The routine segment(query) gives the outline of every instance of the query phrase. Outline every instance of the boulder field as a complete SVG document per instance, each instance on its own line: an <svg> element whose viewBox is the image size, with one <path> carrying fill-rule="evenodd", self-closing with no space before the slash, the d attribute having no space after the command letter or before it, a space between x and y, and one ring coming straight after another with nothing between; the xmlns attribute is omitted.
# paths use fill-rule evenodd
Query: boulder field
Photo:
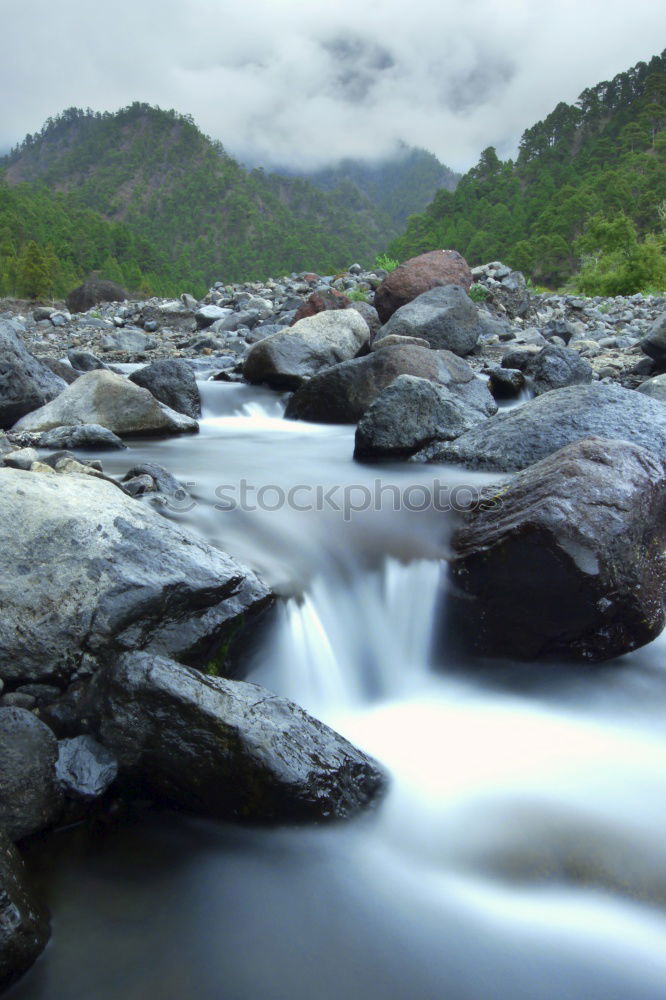
<svg viewBox="0 0 666 1000"><path fill-rule="evenodd" d="M497 475L480 502L463 512L452 539L445 618L474 658L566 659L590 663L616 657L652 640L664 628L666 459L666 296L599 299L530 292L522 275L497 261L472 269L454 250L434 250L386 272L354 266L339 275L296 274L243 285L215 284L203 298L130 300L124 290L105 282L87 283L70 296L66 307L0 302L0 903L0 989L17 980L48 941L48 914L33 892L14 843L138 796L212 817L251 823L329 821L352 817L379 799L387 782L380 765L290 701L231 676L230 654L275 598L253 571L159 514L159 503L189 495L168 471L136 456L124 477L105 476L97 450L126 448L125 437L195 433L202 410L197 378L249 383L292 392L284 416L293 420L356 425L354 456L361 461L402 461L460 466ZM118 362L136 367L129 378Z"/></svg>

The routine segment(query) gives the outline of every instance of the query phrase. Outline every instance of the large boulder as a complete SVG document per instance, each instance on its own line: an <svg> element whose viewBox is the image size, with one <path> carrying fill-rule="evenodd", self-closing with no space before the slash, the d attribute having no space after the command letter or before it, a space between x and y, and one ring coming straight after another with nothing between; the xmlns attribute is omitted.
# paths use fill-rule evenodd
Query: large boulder
<svg viewBox="0 0 666 1000"><path fill-rule="evenodd" d="M477 345L480 335L485 332L494 332L494 321L481 313L462 287L457 285L447 285L433 288L396 310L388 321L380 330L374 343L379 346L384 338L392 335L421 338L426 341L431 348L448 350L460 356L468 355Z"/></svg>
<svg viewBox="0 0 666 1000"><path fill-rule="evenodd" d="M468 403L455 391L431 381L409 375L401 375L381 392L361 418L356 430L354 458L401 458L412 454L434 439L452 440L486 418L486 414Z"/></svg>
<svg viewBox="0 0 666 1000"><path fill-rule="evenodd" d="M50 931L50 924L48 912L40 900L36 897L28 879L24 864L17 850L0 829L0 992L4 991L31 967L48 942Z"/></svg>
<svg viewBox="0 0 666 1000"><path fill-rule="evenodd" d="M344 309L321 312L301 320L291 328L287 328L260 341L252 346L245 360L243 374L251 383L267 383L277 389L295 389L317 373L338 363L355 357L370 338L369 327L361 315L354 309Z"/></svg>
<svg viewBox="0 0 666 1000"><path fill-rule="evenodd" d="M161 657L140 653L127 655L100 671L93 681L93 703L101 742L116 753L123 775L153 796L204 815L255 822L330 820L351 816L367 806L381 792L385 778L376 763L333 731L291 702L255 685L209 676Z"/></svg>
<svg viewBox="0 0 666 1000"><path fill-rule="evenodd" d="M198 425L195 420L173 410L156 400L148 390L131 382L123 376L104 370L93 370L82 375L62 392L54 401L28 414L15 424L14 430L35 432L50 430L57 427L84 424L98 424L122 436L182 433L198 431Z"/></svg>
<svg viewBox="0 0 666 1000"><path fill-rule="evenodd" d="M583 358L575 351L566 347L550 345L545 347L530 360L528 372L533 381L533 387L536 395L540 395L546 392L572 385L590 384L593 377L593 369L589 362Z"/></svg>
<svg viewBox="0 0 666 1000"><path fill-rule="evenodd" d="M510 411L497 414L481 425L471 429L452 442L430 445L416 455L414 460L463 464L474 469L513 471L523 469L571 443L592 436L631 441L666 459L666 409L663 404L634 391L611 384L594 383L589 385L576 385L550 391Z"/></svg>
<svg viewBox="0 0 666 1000"><path fill-rule="evenodd" d="M467 402L488 415L495 413L498 408L484 382L478 379L469 365L462 359L447 351L437 351L413 345L396 344L372 352L366 356L341 363L313 378L294 394L288 404L285 417L327 423L356 423L380 393L399 376L405 374L427 379L451 388Z"/></svg>
<svg viewBox="0 0 666 1000"><path fill-rule="evenodd" d="M523 471L468 514L452 541L451 579L454 590L450 624L458 622L475 651L495 656L509 655L528 659L550 654L593 660L609 659L648 643L660 633L665 625L664 600L666 593L666 464L648 451L627 442L591 438L571 444Z"/></svg>
<svg viewBox="0 0 666 1000"><path fill-rule="evenodd" d="M66 304L70 312L83 312L89 310L95 305L102 302L122 302L128 298L127 292L119 285L111 281L100 279L91 279L74 289L66 298Z"/></svg>
<svg viewBox="0 0 666 1000"><path fill-rule="evenodd" d="M58 755L57 741L50 729L31 712L18 707L0 707L0 827L10 839L16 841L48 827L57 820L62 809L62 795L56 776L55 768Z"/></svg>
<svg viewBox="0 0 666 1000"><path fill-rule="evenodd" d="M352 303L350 299L341 292L334 289L325 289L314 293L297 309L293 319L289 325L293 326L302 319L313 316L322 312L334 310L347 309L352 308Z"/></svg>
<svg viewBox="0 0 666 1000"><path fill-rule="evenodd" d="M29 353L13 327L8 321L0 319L0 428L9 428L24 415L52 400L66 388L67 383Z"/></svg>
<svg viewBox="0 0 666 1000"><path fill-rule="evenodd" d="M661 371L666 367L666 311L655 320L647 335L640 343L640 348L646 355L654 360Z"/></svg>
<svg viewBox="0 0 666 1000"><path fill-rule="evenodd" d="M148 649L197 665L206 664L243 624L270 602L270 593L254 574L217 549L124 494L116 485L87 476L52 476L0 468L0 505L3 512L0 533L0 679L15 685L27 681L67 682L74 674L96 669L103 656L131 649Z"/></svg>
<svg viewBox="0 0 666 1000"><path fill-rule="evenodd" d="M130 375L130 381L149 390L155 398L173 410L195 419L201 417L201 399L193 368L188 362L180 359L167 359L154 362Z"/></svg>
<svg viewBox="0 0 666 1000"><path fill-rule="evenodd" d="M374 305L383 323L387 322L396 310L432 288L443 285L458 285L468 292L473 281L472 274L464 258L454 250L434 250L410 259L399 266L386 277L375 293Z"/></svg>

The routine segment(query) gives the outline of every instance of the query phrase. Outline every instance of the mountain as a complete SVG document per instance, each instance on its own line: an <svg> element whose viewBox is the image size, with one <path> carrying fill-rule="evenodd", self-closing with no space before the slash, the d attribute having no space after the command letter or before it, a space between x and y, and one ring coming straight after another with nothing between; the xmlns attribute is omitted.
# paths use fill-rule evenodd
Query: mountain
<svg viewBox="0 0 666 1000"><path fill-rule="evenodd" d="M501 161L492 146L483 151L479 163L460 180L454 192L440 190L425 212L409 219L405 232L390 245L388 252L399 259L440 247L456 248L473 265L497 258L531 275L534 280L555 287L575 276L578 288L590 294L620 294L666 282L663 237L666 220L666 52L583 92L574 106L560 102L551 114L524 132L516 161Z"/></svg>
<svg viewBox="0 0 666 1000"><path fill-rule="evenodd" d="M374 205L389 218L399 232L411 214L423 211L439 189L455 190L460 176L441 163L435 155L423 149L410 148L403 144L395 156L376 163L347 158L333 167L302 175L321 190L331 192L342 184L351 183Z"/></svg>
<svg viewBox="0 0 666 1000"><path fill-rule="evenodd" d="M73 212L82 226L84 208L97 215L97 235L89 239L81 232L73 242L55 233L50 249L69 271L81 275L91 267L118 271L114 276L135 287L137 281L166 295L185 285L202 289L215 280L246 280L305 268L331 274L357 260L368 265L396 231L388 215L376 208L355 183L344 182L325 192L305 179L245 169L196 127L191 117L137 103L114 113L95 113L72 108L46 123L39 133L29 136L0 163L4 171L4 201L10 203L17 185L25 205L33 197L56 212ZM29 241L46 254L48 245L38 225L18 227L11 222L12 207L0 214L0 243L13 252L15 263ZM0 275L12 273L11 262L0 259ZM88 240L89 253L82 254L77 243ZM117 228L104 231L100 219Z"/></svg>

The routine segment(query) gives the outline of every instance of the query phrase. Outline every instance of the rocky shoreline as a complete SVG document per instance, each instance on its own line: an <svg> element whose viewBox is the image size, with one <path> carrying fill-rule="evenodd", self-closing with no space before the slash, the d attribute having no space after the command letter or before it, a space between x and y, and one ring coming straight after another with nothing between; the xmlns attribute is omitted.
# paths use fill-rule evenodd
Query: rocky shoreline
<svg viewBox="0 0 666 1000"><path fill-rule="evenodd" d="M28 969L49 938L44 906L33 896L13 843L139 796L209 816L255 823L330 821L355 815L379 800L387 781L380 765L292 703L239 679L230 666L234 646L270 607L275 597L252 570L170 521L140 499L185 493L168 471L150 463L132 467L121 481L105 475L99 451L126 447L123 438L197 433L201 409L197 378L253 383L290 393L288 419L356 425L355 459L450 463L497 473L497 485L462 515L452 545L446 615L473 656L564 657L590 662L621 655L651 640L664 629L666 452L666 297L598 299L531 293L521 275L496 262L471 270L455 251L433 251L388 272L365 272L356 264L339 276L295 275L265 282L213 287L203 300L98 301L84 311L7 301L0 303L0 489L2 508L0 655L0 990Z"/></svg>

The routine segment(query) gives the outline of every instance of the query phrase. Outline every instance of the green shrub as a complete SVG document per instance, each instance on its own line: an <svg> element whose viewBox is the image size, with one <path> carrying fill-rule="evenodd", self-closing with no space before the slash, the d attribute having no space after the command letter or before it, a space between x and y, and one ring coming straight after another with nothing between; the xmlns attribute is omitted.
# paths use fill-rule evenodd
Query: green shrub
<svg viewBox="0 0 666 1000"><path fill-rule="evenodd" d="M399 266L399 262L386 254L378 254L375 260L375 263L378 268L391 272Z"/></svg>
<svg viewBox="0 0 666 1000"><path fill-rule="evenodd" d="M368 302L368 294L366 290L359 288L348 290L344 293L351 301L357 301Z"/></svg>
<svg viewBox="0 0 666 1000"><path fill-rule="evenodd" d="M470 287L469 296L474 302L483 302L489 297L489 291L483 284L476 282Z"/></svg>

